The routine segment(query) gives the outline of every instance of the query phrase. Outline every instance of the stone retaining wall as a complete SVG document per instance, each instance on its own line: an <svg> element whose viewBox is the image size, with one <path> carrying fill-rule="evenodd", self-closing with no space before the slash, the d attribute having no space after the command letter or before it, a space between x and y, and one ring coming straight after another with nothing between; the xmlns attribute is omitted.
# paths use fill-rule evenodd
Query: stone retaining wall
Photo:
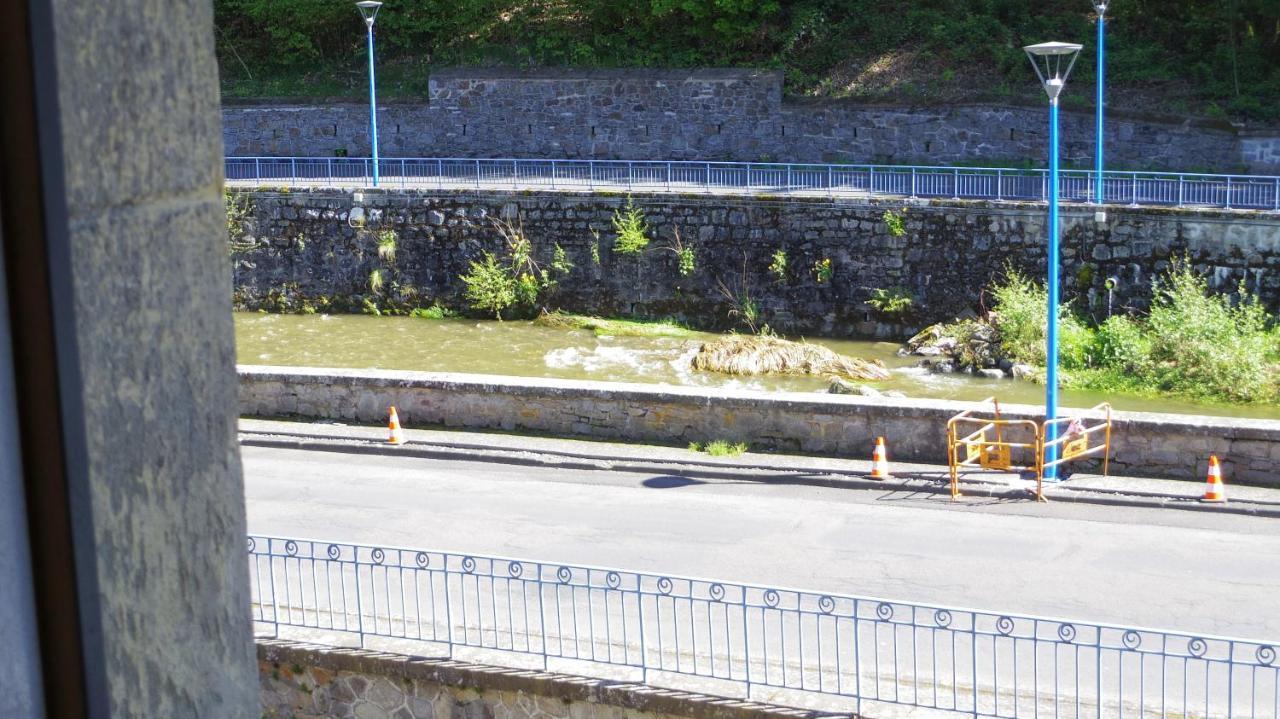
<svg viewBox="0 0 1280 719"><path fill-rule="evenodd" d="M402 423L483 429L513 430L637 442L685 444L719 439L748 442L755 449L868 457L876 436L888 437L893 458L900 461L946 463L945 436L947 419L975 404L942 400L869 398L837 395L665 387L651 385L436 373L239 366L241 414L264 417L294 417L384 423L388 405L397 406ZM1222 457L1227 481L1280 487L1280 421L1163 414L1116 412L1113 419L1113 473L1201 481L1210 452ZM1003 408L1010 419L1039 419L1040 408L1012 405Z"/></svg>
<svg viewBox="0 0 1280 719"><path fill-rule="evenodd" d="M1010 263L1036 278L1044 274L1046 213L1043 205L966 201L844 200L656 194L631 196L650 227L651 248L639 258L614 253L612 219L628 200L620 195L436 191L365 191L359 204L350 191L317 191L241 194L251 207L242 248L232 255L237 308L300 311L309 304L323 311L360 311L365 300L383 307L440 300L447 305L465 308L460 277L483 252L504 249L495 219L522 227L540 264L549 267L556 245L575 266L547 303L572 312L606 315L674 316L697 326L724 330L735 322L724 288L756 301L762 322L781 332L827 336L902 336L927 323L950 319L967 309L982 311L985 289ZM1111 302L1117 311L1147 306L1153 280L1175 259L1186 255L1217 291L1233 292L1241 282L1273 312L1280 310L1280 218L1273 213L1109 207L1107 223L1099 225L1088 207L1068 206L1063 210L1063 298L1102 319L1108 308L1107 277L1120 280ZM902 287L916 298L912 313L905 318L886 317L864 303L876 288ZM389 227L399 234L394 264L379 259L374 232ZM696 254L696 271L682 277L673 245L676 232ZM769 270L775 251L787 253L787 270L780 278ZM356 207L370 219L365 231L351 228L347 218ZM901 217L904 233L895 237L883 219L887 210ZM821 283L813 267L823 259L831 260L832 276ZM383 292L372 292L369 277L377 269L384 280Z"/></svg>
<svg viewBox="0 0 1280 719"><path fill-rule="evenodd" d="M642 685L535 671L509 669L456 661L417 658L393 654L264 640L258 644L262 719L783 719L854 718L850 715L815 712L672 690L657 690Z"/></svg>
<svg viewBox="0 0 1280 719"><path fill-rule="evenodd" d="M951 164L956 163L1047 163L1047 112L1044 106L955 105L932 107L880 106L841 101L783 102L781 72L731 69L688 70L516 71L466 68L432 74L427 101L384 102L379 108L379 146L383 157L507 157ZM1280 173L1280 131L1256 131L1246 140L1227 122L1150 117L1110 113L1106 149L1109 166L1120 169ZM333 156L339 151L354 157L370 155L368 103L350 100L323 104L225 103L223 109L223 136L227 156ZM1094 122L1092 112L1062 112L1063 162L1091 168L1094 149Z"/></svg>

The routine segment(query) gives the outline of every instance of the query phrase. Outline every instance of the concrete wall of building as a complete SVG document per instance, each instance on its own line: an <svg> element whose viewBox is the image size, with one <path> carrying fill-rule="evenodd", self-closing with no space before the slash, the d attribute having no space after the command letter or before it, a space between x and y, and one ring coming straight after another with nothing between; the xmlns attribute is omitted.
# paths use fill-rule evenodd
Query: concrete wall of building
<svg viewBox="0 0 1280 719"><path fill-rule="evenodd" d="M100 612L103 667L111 707L94 707L95 714L123 717L258 717L244 547L245 509L235 426L234 336L228 299L217 74L211 4L206 0L113 0L107 3L53 0L59 115L52 123L61 134L75 319L73 348L59 343L58 354L78 359L82 387L75 401L64 399L63 408L82 406L91 517L76 517L92 524L98 592L90 604Z"/></svg>
<svg viewBox="0 0 1280 719"><path fill-rule="evenodd" d="M261 640L258 647L262 719L622 719L812 719L833 714L674 690L656 690L639 684L528 670L516 670L457 661L425 659L393 654Z"/></svg>
<svg viewBox="0 0 1280 719"><path fill-rule="evenodd" d="M463 308L461 276L483 252L504 248L495 220L522 227L542 265L548 265L558 244L575 267L548 302L569 311L607 315L677 316L697 325L723 329L733 322L722 285L750 295L760 306L762 321L779 331L830 336L900 336L926 323L951 318L969 308L982 309L984 288L1011 263L1037 278L1044 273L1046 218L1043 205L952 201L858 201L660 194L631 196L651 227L652 246L642 257L621 256L611 250L615 235L611 218L628 200L618 195L365 191L359 204L348 191L240 194L251 210L232 259L236 304L242 309L360 311L365 300L382 306L429 305L436 299ZM1103 285L1109 276L1120 280L1111 302L1116 310L1148 305L1152 281L1174 260L1184 256L1220 290L1232 293L1241 281L1273 311L1280 308L1280 222L1273 214L1113 207L1101 226L1087 207L1065 208L1062 273L1066 295L1079 309L1105 317L1109 297ZM916 297L916 314L903 321L880 316L864 303L875 288L904 287ZM691 275L680 276L672 246L676 233L695 250L698 265ZM375 231L391 228L399 234L394 264L378 259ZM787 252L789 269L782 279L768 271L776 250ZM905 233L895 237L883 221L886 210L901 216ZM832 260L832 280L820 283L812 268L821 259ZM347 222L353 207L365 212L369 223L360 231ZM369 275L378 268L386 284L381 294L369 290Z"/></svg>
<svg viewBox="0 0 1280 719"><path fill-rule="evenodd" d="M929 107L868 105L849 101L783 101L781 72L748 70L703 70L527 71L460 69L434 73L426 101L383 102L379 108L379 147L383 157L505 157L949 164L953 163L1047 163L1047 110L1041 106L957 105ZM1280 131L1256 133L1244 138L1227 122L1110 114L1105 151L1111 168L1280 173ZM227 155L334 156L339 150L353 156L370 155L368 104L349 99L331 102L238 102L223 106L223 136ZM1067 111L1062 114L1063 157L1066 164L1091 168L1094 149L1093 113Z"/></svg>
<svg viewBox="0 0 1280 719"><path fill-rule="evenodd" d="M625 441L681 444L719 440L748 442L755 449L868 457L877 436L887 437L895 460L946 463L946 421L961 411L974 408L974 403L942 400L870 398L804 393L765 393L739 390L659 387L651 385L435 373L240 366L240 412L247 416L308 418L382 423L389 406L396 405L402 423L483 429L514 430ZM1114 414L1112 472L1201 481L1210 452L1224 458L1227 481L1280 486L1274 467L1280 459L1280 421L1118 412ZM1001 406L1008 418L1039 420L1044 412L1040 407Z"/></svg>

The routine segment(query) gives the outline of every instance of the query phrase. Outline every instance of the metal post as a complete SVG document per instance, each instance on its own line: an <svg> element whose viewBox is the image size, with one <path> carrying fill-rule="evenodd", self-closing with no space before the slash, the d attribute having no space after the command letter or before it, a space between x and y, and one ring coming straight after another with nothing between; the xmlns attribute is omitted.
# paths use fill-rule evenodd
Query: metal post
<svg viewBox="0 0 1280 719"><path fill-rule="evenodd" d="M875 170L874 166L869 166L869 172L868 193L873 196L875 192L874 183L874 174Z"/></svg>
<svg viewBox="0 0 1280 719"><path fill-rule="evenodd" d="M406 187L407 177L407 162L405 159L401 159L400 161L401 173L400 171L401 183L402 189Z"/></svg>
<svg viewBox="0 0 1280 719"><path fill-rule="evenodd" d="M997 168L997 181L996 190L997 200L1002 200L1002 170Z"/></svg>
<svg viewBox="0 0 1280 719"><path fill-rule="evenodd" d="M709 162L705 163L706 181L704 188L710 195L712 185L711 166Z"/></svg>
<svg viewBox="0 0 1280 719"><path fill-rule="evenodd" d="M913 198L917 197L917 172L915 167L911 167L911 197Z"/></svg>
<svg viewBox="0 0 1280 719"><path fill-rule="evenodd" d="M556 190L556 160L552 159L551 162L551 189Z"/></svg>
<svg viewBox="0 0 1280 719"><path fill-rule="evenodd" d="M443 160L438 158L437 163L437 189L443 189Z"/></svg>
<svg viewBox="0 0 1280 719"><path fill-rule="evenodd" d="M480 162L477 158L474 163L475 169L475 181L476 189L479 190L481 182L480 183L481 173Z"/></svg>
<svg viewBox="0 0 1280 719"><path fill-rule="evenodd" d="M260 158L254 158L254 176L255 182L261 183Z"/></svg>
<svg viewBox="0 0 1280 719"><path fill-rule="evenodd" d="M628 180L627 184L628 190L632 190L633 180L633 163L630 161L627 162L628 172Z"/></svg>
<svg viewBox="0 0 1280 719"><path fill-rule="evenodd" d="M373 23L371 18L367 23L368 62L369 68L371 139L372 141L372 183L373 187L377 187L379 178L376 96L376 87L374 63L374 44Z"/></svg>
<svg viewBox="0 0 1280 719"><path fill-rule="evenodd" d="M671 190L672 166L672 162L668 162L666 166L666 188L669 193Z"/></svg>
<svg viewBox="0 0 1280 719"><path fill-rule="evenodd" d="M1277 212L1280 212L1280 176L1275 181L1275 203L1274 207Z"/></svg>
<svg viewBox="0 0 1280 719"><path fill-rule="evenodd" d="M1137 201L1138 177L1136 172L1132 174L1131 203L1134 207L1138 204Z"/></svg>
<svg viewBox="0 0 1280 719"><path fill-rule="evenodd" d="M1231 178L1228 176L1226 179L1226 189L1225 206L1227 209L1231 209Z"/></svg>
<svg viewBox="0 0 1280 719"><path fill-rule="evenodd" d="M1057 311L1059 296L1059 219L1058 196L1059 168L1059 104L1057 96L1050 100L1050 127L1049 236L1047 256L1048 272L1047 288L1048 292L1046 366L1046 419L1049 423L1046 428L1045 465L1056 461L1058 452L1057 444L1050 444L1056 439L1057 427L1051 421L1057 418L1058 387L1057 382L1058 348L1058 322ZM1057 481L1057 466L1046 467L1044 479L1048 481Z"/></svg>
<svg viewBox="0 0 1280 719"><path fill-rule="evenodd" d="M792 165L788 164L787 167L787 190L789 194L793 188L792 173Z"/></svg>
<svg viewBox="0 0 1280 719"><path fill-rule="evenodd" d="M834 197L833 168L834 167L828 164L828 189L830 197ZM1278 185L1278 192L1280 192L1280 185ZM1280 199L1277 201L1280 202Z"/></svg>
<svg viewBox="0 0 1280 719"><path fill-rule="evenodd" d="M1185 201L1184 194L1184 177L1180 175L1178 179L1178 197L1177 206L1182 207Z"/></svg>
<svg viewBox="0 0 1280 719"><path fill-rule="evenodd" d="M1104 94L1105 72L1105 15L1106 7L1105 3L1095 4L1098 11L1097 34L1097 71L1096 94L1096 126L1095 130L1096 156L1096 174L1095 203L1101 205L1105 200L1103 186L1104 158Z"/></svg>
<svg viewBox="0 0 1280 719"><path fill-rule="evenodd" d="M326 158L326 178L331 184L333 181L332 158Z"/></svg>
<svg viewBox="0 0 1280 719"><path fill-rule="evenodd" d="M953 199L959 199L960 194L959 187L959 171L957 167L953 171Z"/></svg>

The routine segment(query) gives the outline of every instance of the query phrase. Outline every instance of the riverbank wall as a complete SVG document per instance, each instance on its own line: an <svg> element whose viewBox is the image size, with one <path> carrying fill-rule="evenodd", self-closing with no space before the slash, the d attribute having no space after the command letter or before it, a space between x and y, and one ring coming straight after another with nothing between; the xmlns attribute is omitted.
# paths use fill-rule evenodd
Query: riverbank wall
<svg viewBox="0 0 1280 719"><path fill-rule="evenodd" d="M872 398L814 393L777 393L551 379L458 374L252 366L239 366L241 415L384 423L388 406L396 405L402 424L529 432L643 443L676 444L722 440L748 443L756 451L802 452L869 459L876 436L887 437L894 461L946 464L946 420L978 404L945 400ZM1203 482L1210 453L1223 458L1226 481L1280 487L1280 421L1166 414L1115 412L1111 473ZM1041 419L1042 408L1009 404L1001 410L1010 419ZM1080 466L1097 469L1093 460Z"/></svg>
<svg viewBox="0 0 1280 719"><path fill-rule="evenodd" d="M722 330L741 325L743 303L753 303L761 323L788 334L900 338L927 324L986 309L990 301L983 291L1009 266L1040 278L1046 264L1046 213L1043 204L955 200L847 199L771 196L482 191L316 189L303 191L239 191L233 197L244 210L230 253L237 309L278 311L399 311L436 302L464 310L462 276L485 253L505 250L500 223L521 230L540 266L550 269L558 247L573 266L545 300L545 305L583 314L674 317L695 326ZM1064 297L1093 317L1149 306L1153 279L1184 256L1219 291L1234 292L1241 284L1273 312L1280 310L1280 215L1262 212L1112 206L1101 224L1088 206L1064 207L1062 271ZM614 219L631 202L648 225L649 249L636 256L616 252ZM876 291L894 288L914 298L906 313L888 315L867 302ZM390 229L398 234L393 260L378 252L378 233ZM693 270L681 275L678 245L693 250Z"/></svg>
<svg viewBox="0 0 1280 719"><path fill-rule="evenodd" d="M893 106L851 101L784 98L781 71L742 69L663 70L633 69L610 70L459 68L433 71L425 99L382 102L379 106L379 144L382 157L440 157L756 161L1019 166L1029 160L1041 166L1047 161L1047 115L1044 105L969 104ZM1114 169L1280 174L1280 128L1240 128L1226 121L1108 111L1105 155ZM227 156L369 157L369 107L364 97L328 100L224 100L221 119ZM1095 134L1093 113L1084 107L1062 111L1063 163L1084 168L1092 167Z"/></svg>

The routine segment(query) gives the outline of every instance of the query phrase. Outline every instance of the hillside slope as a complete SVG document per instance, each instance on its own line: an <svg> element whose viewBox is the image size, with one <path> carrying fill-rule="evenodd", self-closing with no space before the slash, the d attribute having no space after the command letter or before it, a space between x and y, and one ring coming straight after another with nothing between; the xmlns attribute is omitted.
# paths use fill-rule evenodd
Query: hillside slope
<svg viewBox="0 0 1280 719"><path fill-rule="evenodd" d="M1064 100L1067 107L1091 107L1094 75L1094 13L1088 0L1042 3L1025 0L601 0L388 0L377 20L379 91L385 97L424 95L431 67L466 65L620 67L764 66L784 69L790 95L915 103L987 100L1037 100L1039 90L1020 46L1053 38L1086 45ZM1113 0L1108 17L1109 103L1119 109L1226 118L1270 125L1280 124L1280 0ZM342 0L215 0L218 52L225 96L357 96L366 90L364 28L353 5Z"/></svg>

